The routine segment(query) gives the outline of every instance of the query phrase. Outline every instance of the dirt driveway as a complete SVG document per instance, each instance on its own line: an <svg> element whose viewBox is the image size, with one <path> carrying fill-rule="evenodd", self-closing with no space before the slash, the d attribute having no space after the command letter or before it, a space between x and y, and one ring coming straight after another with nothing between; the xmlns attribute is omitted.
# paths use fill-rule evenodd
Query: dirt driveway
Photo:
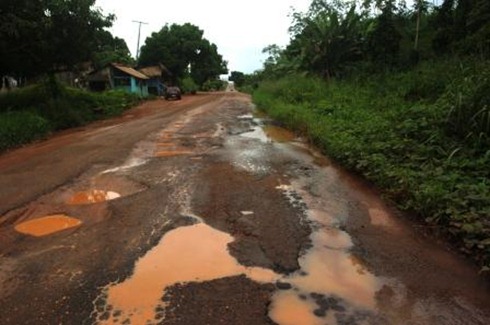
<svg viewBox="0 0 490 325"><path fill-rule="evenodd" d="M127 112L124 116L60 134L50 139L0 156L0 314L1 324L339 324L490 324L490 292L488 282L478 278L477 270L442 245L426 238L398 212L385 205L373 189L336 166L298 138L255 112L248 96L234 92L193 95L176 102L152 101Z"/></svg>

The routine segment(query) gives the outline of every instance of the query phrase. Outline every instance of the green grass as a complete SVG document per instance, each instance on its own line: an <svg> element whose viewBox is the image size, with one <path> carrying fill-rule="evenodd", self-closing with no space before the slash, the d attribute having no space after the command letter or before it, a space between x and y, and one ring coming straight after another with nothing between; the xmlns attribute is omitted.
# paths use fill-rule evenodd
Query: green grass
<svg viewBox="0 0 490 325"><path fill-rule="evenodd" d="M253 96L258 107L287 126L305 135L328 155L349 169L359 173L380 188L386 198L396 203L400 209L410 212L448 237L463 252L471 256L487 271L490 266L490 136L488 130L488 107L489 103L488 86L490 67L488 62L471 62L462 63L442 62L423 65L414 71L389 75L364 75L355 79L326 84L318 79L295 76L275 81L263 82Z"/></svg>
<svg viewBox="0 0 490 325"><path fill-rule="evenodd" d="M59 95L54 99L46 85L43 83L5 93L0 95L0 152L9 149L43 138L51 132L83 125L96 120L118 115L139 101L137 96L121 92L111 91L103 93L92 93L81 90L59 86Z"/></svg>
<svg viewBox="0 0 490 325"><path fill-rule="evenodd" d="M0 150L18 146L46 136L50 130L50 127L48 121L35 113L24 111L20 111L18 112L12 112L0 114Z"/></svg>

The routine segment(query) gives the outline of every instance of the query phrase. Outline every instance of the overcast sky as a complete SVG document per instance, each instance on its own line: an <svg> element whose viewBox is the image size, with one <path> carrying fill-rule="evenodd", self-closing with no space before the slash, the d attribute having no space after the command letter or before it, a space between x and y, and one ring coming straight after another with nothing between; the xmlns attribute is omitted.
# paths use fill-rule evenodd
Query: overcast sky
<svg viewBox="0 0 490 325"><path fill-rule="evenodd" d="M292 11L292 7L299 11L306 11L312 0L245 0L241 1L231 0L138 0L134 1L124 0L96 0L96 6L100 7L105 14L114 13L117 19L111 29L112 35L125 39L134 57L136 53L138 29L138 24L131 22L135 20L145 22L149 25L142 25L141 34L141 46L152 32L158 31L166 24L176 23L181 24L188 22L194 24L204 31L204 37L218 46L218 50L228 62L228 67L231 72L235 70L249 73L261 68L265 58L261 51L264 47L271 44L286 45L289 40L288 29L291 22L289 15Z"/></svg>

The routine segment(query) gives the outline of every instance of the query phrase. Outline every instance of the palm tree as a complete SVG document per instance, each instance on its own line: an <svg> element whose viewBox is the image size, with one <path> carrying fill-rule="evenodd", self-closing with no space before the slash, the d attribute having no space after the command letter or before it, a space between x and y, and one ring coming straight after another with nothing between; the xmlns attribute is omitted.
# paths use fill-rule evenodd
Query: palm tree
<svg viewBox="0 0 490 325"><path fill-rule="evenodd" d="M300 18L298 32L292 40L300 50L300 58L303 68L319 74L328 79L335 75L347 63L355 60L359 58L361 53L361 48L360 44L361 32L360 24L361 20L361 15L356 12L355 4L353 3L347 12L343 14L336 8L329 6L325 6L321 11L317 11L312 14Z"/></svg>

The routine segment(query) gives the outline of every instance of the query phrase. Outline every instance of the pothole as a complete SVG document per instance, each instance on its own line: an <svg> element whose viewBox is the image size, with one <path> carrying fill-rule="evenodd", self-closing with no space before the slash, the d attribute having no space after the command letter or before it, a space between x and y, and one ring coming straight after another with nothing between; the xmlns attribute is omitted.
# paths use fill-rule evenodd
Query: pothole
<svg viewBox="0 0 490 325"><path fill-rule="evenodd" d="M371 321L376 318L376 292L381 288L383 281L370 273L350 251L353 246L351 238L345 231L337 229L335 218L326 212L319 210L307 209L309 218L315 225L315 230L310 237L313 245L299 260L300 270L281 279L281 283L288 284L274 294L271 305L269 315L274 322L281 325L289 325L302 324L307 325L342 324L342 319L354 319L359 322ZM296 193L291 186L284 185L278 187L290 201L292 205L298 200L302 201L301 196Z"/></svg>
<svg viewBox="0 0 490 325"><path fill-rule="evenodd" d="M160 322L165 310L166 304L162 299L166 289L175 284L179 283L207 281L244 274L251 279L261 283L272 282L279 277L271 270L255 267L245 267L239 264L228 252L227 245L235 239L228 234L217 230L203 223L199 223L189 226L181 227L167 233L163 236L159 244L136 262L132 276L120 283L108 285L94 303L98 324L143 324L154 323L158 317Z"/></svg>
<svg viewBox="0 0 490 325"><path fill-rule="evenodd" d="M82 224L81 220L75 218L59 214L61 215L53 215L39 218L27 221L19 224L15 226L15 230L20 233L21 233L37 237L47 236L48 235L68 229L76 227Z"/></svg>
<svg viewBox="0 0 490 325"><path fill-rule="evenodd" d="M289 142L295 139L296 137L294 133L284 128L278 126L272 125L268 125L264 126L264 131L267 136L268 137L273 140L277 142Z"/></svg>
<svg viewBox="0 0 490 325"><path fill-rule="evenodd" d="M107 201L115 199L121 197L119 193L111 191L106 191L94 189L91 190L78 192L73 195L67 202L68 204L73 205L81 205L98 203Z"/></svg>

